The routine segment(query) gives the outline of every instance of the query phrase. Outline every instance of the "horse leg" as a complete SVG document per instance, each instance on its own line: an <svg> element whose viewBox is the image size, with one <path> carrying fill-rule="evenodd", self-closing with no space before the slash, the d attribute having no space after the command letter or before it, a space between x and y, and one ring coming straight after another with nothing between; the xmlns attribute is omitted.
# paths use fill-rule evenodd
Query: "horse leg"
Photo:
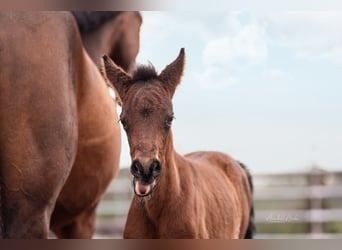
<svg viewBox="0 0 342 250"><path fill-rule="evenodd" d="M75 29L73 17L67 13L54 13L27 12L6 14L0 16L2 26L0 34L0 40L7 49L1 51L0 62L0 74L1 78L0 91L0 191L1 201L0 222L3 228L1 236L8 238L47 238L51 213L58 195L69 174L76 155L77 129L77 101L75 97L77 76L76 71L80 42Z"/></svg>
<svg viewBox="0 0 342 250"><path fill-rule="evenodd" d="M77 238L91 238L94 231L95 210L98 203L101 199L106 189L116 174L119 168L120 142L120 128L117 122L115 115L106 121L100 119L92 120L100 123L101 125L92 123L93 128L97 128L96 132L100 131L101 126L108 126L108 133L96 140L92 139L84 139L78 145L78 149L75 162L64 186L58 197L54 211L51 218L51 229L55 232L58 237ZM91 122L78 123L81 124L88 124Z"/></svg>
<svg viewBox="0 0 342 250"><path fill-rule="evenodd" d="M30 161L24 156L22 160L18 154L15 159L2 161L2 174L1 187L2 203L1 205L2 211L3 228L2 237L7 238L48 238L50 217L58 194L65 180L68 173L68 165L64 168L57 163L54 164L50 161L63 162L61 158L56 159L52 157L48 160L51 164L45 165L46 160L38 159L34 161L42 161L41 165ZM69 170L72 167L70 162L69 166Z"/></svg>
<svg viewBox="0 0 342 250"><path fill-rule="evenodd" d="M55 102L49 111L45 111L46 105L42 105L46 100L38 94L38 97L18 107L18 112L0 108L0 113L6 117L6 123L0 123L0 166L1 202L0 221L3 225L2 236L6 238L47 238L50 218L53 209L57 198L69 174L76 155L76 144L77 138L76 123L73 119L73 108L64 104L63 100L59 103ZM36 97L38 91L33 93Z"/></svg>
<svg viewBox="0 0 342 250"><path fill-rule="evenodd" d="M54 229L55 234L58 238L71 239L86 239L91 238L94 232L96 215L96 206L92 208L84 211L76 217L74 218L68 223L58 228Z"/></svg>
<svg viewBox="0 0 342 250"><path fill-rule="evenodd" d="M9 138L0 135L0 153L1 211L0 215L2 219L3 228L2 237L9 238L47 238L48 234L50 218L53 209L58 195L69 174L76 152L76 146L74 136L77 135L73 128L63 127L63 123L55 125L42 118L43 125L37 126L37 130L26 124L22 126L2 126L4 133ZM54 134L55 131L59 132Z"/></svg>
<svg viewBox="0 0 342 250"><path fill-rule="evenodd" d="M39 202L32 200L28 199L26 195L22 193L16 193L16 194L5 195L6 204L3 204L4 229L3 236L5 238L17 239L22 238L47 238L48 234L49 226L49 220L52 209L50 202L46 200L45 202L39 201Z"/></svg>
<svg viewBox="0 0 342 250"><path fill-rule="evenodd" d="M49 215L51 211L51 208L26 199L25 195L21 194L16 194L14 195L10 195L10 199L6 199L6 204L2 204L3 208L4 231L2 237L7 238L15 239L24 238L47 238L48 232L49 219Z"/></svg>

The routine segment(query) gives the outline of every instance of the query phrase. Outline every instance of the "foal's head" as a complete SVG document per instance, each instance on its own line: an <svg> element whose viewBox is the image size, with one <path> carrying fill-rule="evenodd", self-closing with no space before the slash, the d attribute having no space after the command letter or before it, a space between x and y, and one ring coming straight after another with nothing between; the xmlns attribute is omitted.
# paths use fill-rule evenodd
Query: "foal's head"
<svg viewBox="0 0 342 250"><path fill-rule="evenodd" d="M132 161L131 168L131 172L134 177L133 182L135 194L139 196L146 196L150 194L156 184L156 180L162 172L171 125L174 117L171 100L174 94L177 85L179 84L183 71L185 56L184 49L181 49L178 57L159 74L157 73L152 65L138 67L132 77L119 68L109 57L104 56L104 68L103 72L115 88L122 102L122 112L120 116L121 123L127 134Z"/></svg>

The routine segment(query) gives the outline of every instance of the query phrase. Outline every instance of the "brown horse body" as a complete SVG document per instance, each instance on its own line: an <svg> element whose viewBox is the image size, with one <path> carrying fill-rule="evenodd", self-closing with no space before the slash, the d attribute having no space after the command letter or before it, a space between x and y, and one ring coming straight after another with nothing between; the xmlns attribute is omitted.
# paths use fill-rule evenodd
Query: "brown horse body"
<svg viewBox="0 0 342 250"><path fill-rule="evenodd" d="M118 169L120 149L120 133L115 105L110 96L106 85L96 66L85 52L75 21L70 13L60 12L56 13L50 12L11 12L0 14L1 29L0 34L0 127L0 238L47 238L50 226L58 237L75 238L92 237L94 227L95 209L102 195Z"/></svg>
<svg viewBox="0 0 342 250"><path fill-rule="evenodd" d="M104 57L105 75L118 91L122 101L122 111L120 118L127 135L132 159L131 172L133 176L133 185L136 196L131 203L124 232L124 238L237 238L252 237L253 232L253 210L251 177L245 167L227 155L219 152L196 152L183 156L179 155L174 149L171 130L173 115L171 99L182 75L185 55L183 48L177 59L169 65L158 75L152 67L139 67L133 76L128 75L114 64L108 57Z"/></svg>
<svg viewBox="0 0 342 250"><path fill-rule="evenodd" d="M99 66L102 55L107 54L113 59L115 63L121 67L126 71L129 71L133 69L135 65L135 59L139 50L139 39L140 27L142 22L142 18L139 12L123 12L103 11L81 12L72 12L76 20L81 33L81 36L85 47L92 60Z"/></svg>
<svg viewBox="0 0 342 250"><path fill-rule="evenodd" d="M233 239L244 238L248 227L251 205L251 196L246 174L236 161L224 154L217 152L196 152L183 156L176 153L171 144L167 153L168 157L162 163L168 174L160 176L150 199L140 201L136 197L132 203L128 215L124 233L124 238L192 238L201 239L216 238Z"/></svg>

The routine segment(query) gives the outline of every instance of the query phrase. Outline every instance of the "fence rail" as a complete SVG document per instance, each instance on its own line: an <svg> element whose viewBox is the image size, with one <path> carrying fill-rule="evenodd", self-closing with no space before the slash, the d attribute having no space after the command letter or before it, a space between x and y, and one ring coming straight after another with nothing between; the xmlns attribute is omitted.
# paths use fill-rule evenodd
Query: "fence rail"
<svg viewBox="0 0 342 250"><path fill-rule="evenodd" d="M342 172L328 172L314 167L310 171L298 173L270 174L259 174L253 175L254 183L254 188L255 220L257 224L257 237L262 238L342 238ZM113 181L98 208L98 216L96 228L96 234L100 237L121 237L128 210L132 197L131 179L128 169L121 169L118 177Z"/></svg>

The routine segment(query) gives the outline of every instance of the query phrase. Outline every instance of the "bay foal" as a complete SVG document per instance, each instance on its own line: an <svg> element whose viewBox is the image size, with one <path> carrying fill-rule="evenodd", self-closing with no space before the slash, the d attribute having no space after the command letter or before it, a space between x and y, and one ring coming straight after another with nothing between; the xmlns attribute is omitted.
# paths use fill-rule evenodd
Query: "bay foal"
<svg viewBox="0 0 342 250"><path fill-rule="evenodd" d="M185 56L184 49L181 49L179 56L158 75L152 66L140 66L132 76L127 74L108 57L104 56L104 66L103 73L116 89L122 101L122 111L120 118L122 124L127 133L132 161L131 167L134 191L137 198L133 199L130 207L124 232L124 238L251 238L253 234L253 227L252 183L251 177L245 167L226 154L215 152L196 152L181 156L174 150L171 127L174 116L171 100L183 73Z"/></svg>

